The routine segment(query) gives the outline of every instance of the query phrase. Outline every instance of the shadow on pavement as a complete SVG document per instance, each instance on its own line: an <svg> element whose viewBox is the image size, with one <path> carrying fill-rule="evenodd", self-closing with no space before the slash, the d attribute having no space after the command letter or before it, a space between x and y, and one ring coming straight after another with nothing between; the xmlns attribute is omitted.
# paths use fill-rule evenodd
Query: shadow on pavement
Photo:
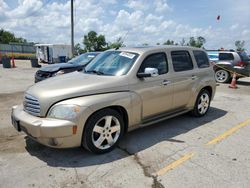
<svg viewBox="0 0 250 188"><path fill-rule="evenodd" d="M26 149L31 155L36 157L48 164L49 166L58 167L80 167L89 166L108 163L127 157L129 154L133 154L139 152L157 144L163 141L171 142L175 142L180 144L185 143L185 141L173 139L180 134L184 134L209 122L213 121L226 115L226 111L216 108L211 107L210 110L206 116L200 118L196 118L188 115L187 114L170 119L157 124L135 130L125 135L121 141L118 148L109 153L104 154L100 155L96 155L89 152L82 148L62 149L55 149L44 146L38 143L27 137L25 137L26 141ZM118 149L123 148L125 149Z"/></svg>

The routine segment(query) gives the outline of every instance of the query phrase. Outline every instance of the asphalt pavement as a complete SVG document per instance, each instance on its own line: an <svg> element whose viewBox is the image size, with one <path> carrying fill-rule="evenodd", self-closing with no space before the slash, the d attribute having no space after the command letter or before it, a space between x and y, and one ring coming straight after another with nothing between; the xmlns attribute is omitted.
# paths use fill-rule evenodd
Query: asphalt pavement
<svg viewBox="0 0 250 188"><path fill-rule="evenodd" d="M221 84L217 85L217 91L208 114L201 118L192 117L187 114L156 124L133 131L124 136L117 149L109 153L101 155L95 155L81 148L63 149L52 149L34 142L22 133L18 133L12 126L10 120L10 112L11 106L22 103L23 92L34 83L35 68L31 68L29 63L25 61L18 61L15 69L3 69L0 65L0 175L0 187L6 188L11 187L87 187L138 187L155 187L159 188L166 187L193 187L227 187L238 188L249 187L250 183L250 96L250 78L241 79L237 82L239 89L229 89L227 84Z"/></svg>

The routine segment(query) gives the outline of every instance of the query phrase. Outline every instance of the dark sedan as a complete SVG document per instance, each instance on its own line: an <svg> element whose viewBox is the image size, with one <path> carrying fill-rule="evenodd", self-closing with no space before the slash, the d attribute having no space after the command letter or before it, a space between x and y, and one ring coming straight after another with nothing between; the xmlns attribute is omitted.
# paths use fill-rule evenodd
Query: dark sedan
<svg viewBox="0 0 250 188"><path fill-rule="evenodd" d="M51 77L59 75L76 71L80 71L83 70L84 67L97 56L100 52L88 52L83 54L82 54L72 59L66 63L59 63L46 66L43 67L38 70L35 75L35 82L38 82Z"/></svg>

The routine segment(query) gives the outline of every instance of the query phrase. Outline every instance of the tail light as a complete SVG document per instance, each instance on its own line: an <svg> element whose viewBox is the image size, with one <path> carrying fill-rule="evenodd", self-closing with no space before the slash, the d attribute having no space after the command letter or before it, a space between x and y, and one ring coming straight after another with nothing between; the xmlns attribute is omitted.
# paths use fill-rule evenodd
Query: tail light
<svg viewBox="0 0 250 188"><path fill-rule="evenodd" d="M245 65L245 63L241 61L242 62L237 63L237 66L244 67Z"/></svg>

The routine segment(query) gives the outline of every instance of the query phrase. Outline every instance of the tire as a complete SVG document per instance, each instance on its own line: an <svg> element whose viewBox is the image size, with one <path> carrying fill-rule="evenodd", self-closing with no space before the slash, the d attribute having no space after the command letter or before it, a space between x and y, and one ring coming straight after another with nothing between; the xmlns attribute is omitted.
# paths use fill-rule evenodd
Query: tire
<svg viewBox="0 0 250 188"><path fill-rule="evenodd" d="M231 77L229 72L223 69L219 69L215 71L215 78L216 82L221 83L228 83Z"/></svg>
<svg viewBox="0 0 250 188"><path fill-rule="evenodd" d="M192 111L191 112L192 115L196 117L201 117L205 115L209 109L210 108L211 96L209 92L207 90L203 89L203 91L202 89L197 97L195 105Z"/></svg>
<svg viewBox="0 0 250 188"><path fill-rule="evenodd" d="M97 154L100 154L108 152L114 149L120 140L124 132L124 124L122 116L116 111L111 109L105 109L98 111L91 116L88 120L85 126L84 133L83 131L82 143L85 148L90 151Z"/></svg>

